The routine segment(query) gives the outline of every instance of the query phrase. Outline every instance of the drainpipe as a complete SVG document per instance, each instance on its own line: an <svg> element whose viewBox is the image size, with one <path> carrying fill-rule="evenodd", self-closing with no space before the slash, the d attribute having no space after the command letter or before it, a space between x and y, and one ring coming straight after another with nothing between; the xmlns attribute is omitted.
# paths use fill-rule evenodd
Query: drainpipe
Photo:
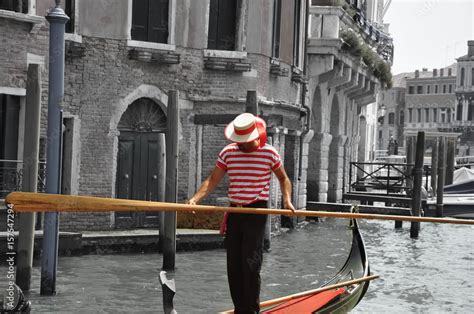
<svg viewBox="0 0 474 314"><path fill-rule="evenodd" d="M297 194L297 208L299 204L299 192L302 173L302 162L303 144L303 139L309 132L311 128L311 109L306 103L307 85L309 84L303 84L303 89L301 95L301 104L304 109L306 109L306 121L301 136L299 152L298 177ZM309 19L310 15L309 12L310 4L310 0L305 0L306 8L305 31L305 39L303 59L303 76L306 77L307 71L307 49L309 26Z"/></svg>

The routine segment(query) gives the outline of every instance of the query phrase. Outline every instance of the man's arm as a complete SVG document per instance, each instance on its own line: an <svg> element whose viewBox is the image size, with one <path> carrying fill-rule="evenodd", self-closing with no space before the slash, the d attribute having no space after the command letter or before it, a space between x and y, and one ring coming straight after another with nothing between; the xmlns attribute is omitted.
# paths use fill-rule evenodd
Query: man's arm
<svg viewBox="0 0 474 314"><path fill-rule="evenodd" d="M286 173L283 166L282 166L277 169L273 171L277 177L279 181L281 190L283 195L284 207L285 209L289 209L294 213L295 213L295 209L292 203L291 199L291 195L292 191L291 182Z"/></svg>
<svg viewBox="0 0 474 314"><path fill-rule="evenodd" d="M187 204L193 205L197 205L200 201L214 190L221 180L225 175L226 172L220 168L216 166L212 172L207 179L203 182L198 190L193 197L190 198L187 202Z"/></svg>

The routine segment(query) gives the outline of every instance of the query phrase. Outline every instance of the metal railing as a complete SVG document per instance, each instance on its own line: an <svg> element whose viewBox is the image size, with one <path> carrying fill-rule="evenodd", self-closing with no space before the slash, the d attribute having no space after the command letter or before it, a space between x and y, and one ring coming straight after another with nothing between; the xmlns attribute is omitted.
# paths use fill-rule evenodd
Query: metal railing
<svg viewBox="0 0 474 314"><path fill-rule="evenodd" d="M22 187L23 173L23 161L19 160L6 160L0 159L0 199L2 199L9 193L13 191L21 191ZM38 169L38 184L37 189L40 193L45 191L46 162L39 162Z"/></svg>
<svg viewBox="0 0 474 314"><path fill-rule="evenodd" d="M388 150L374 150L370 152L370 156L371 156L370 160L379 161L384 159L388 156L390 156L388 152ZM396 155L391 155L394 156L405 156L405 148L403 147L398 147L398 154Z"/></svg>
<svg viewBox="0 0 474 314"><path fill-rule="evenodd" d="M356 191L379 190L386 190L386 194L390 194L392 192L404 192L409 195L412 188L408 182L413 178L409 168L414 166L413 164L397 163L369 162L350 162L350 166L349 175L351 179L349 186L349 193Z"/></svg>

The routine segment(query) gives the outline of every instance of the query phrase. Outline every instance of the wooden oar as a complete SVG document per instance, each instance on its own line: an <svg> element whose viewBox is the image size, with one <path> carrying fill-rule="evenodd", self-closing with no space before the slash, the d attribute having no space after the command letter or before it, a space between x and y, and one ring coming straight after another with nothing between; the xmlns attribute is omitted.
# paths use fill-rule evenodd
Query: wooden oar
<svg viewBox="0 0 474 314"><path fill-rule="evenodd" d="M302 297L319 293L326 291L348 286L359 283L372 280L379 278L379 275L372 275L348 281L342 282L335 284L322 287L298 293L291 295L273 299L265 301L260 303L261 308L270 306ZM234 310L226 310L228 311L219 312L227 314L234 313Z"/></svg>
<svg viewBox="0 0 474 314"><path fill-rule="evenodd" d="M199 205L193 205L170 203L133 200L80 196L50 194L42 193L20 192L14 192L7 195L5 202L8 205L13 205L13 210L17 212L86 212L135 211L171 211L204 212L220 212L243 213L259 214L292 215L294 214L289 210L278 209L248 208L230 207ZM459 224L474 225L474 220L464 219L441 218L375 214L347 213L320 211L315 211L297 210L294 215L298 216L325 217L359 219L392 220L416 222L425 222Z"/></svg>

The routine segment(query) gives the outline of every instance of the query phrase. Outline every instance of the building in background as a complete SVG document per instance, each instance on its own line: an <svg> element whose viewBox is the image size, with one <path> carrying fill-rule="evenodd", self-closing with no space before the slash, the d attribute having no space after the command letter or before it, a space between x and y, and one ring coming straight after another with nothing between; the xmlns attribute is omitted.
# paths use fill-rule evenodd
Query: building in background
<svg viewBox="0 0 474 314"><path fill-rule="evenodd" d="M474 41L472 40L467 42L468 48L468 54L457 59L457 75L455 92L456 102L455 130L462 133L458 145L458 155L465 156L474 155Z"/></svg>
<svg viewBox="0 0 474 314"><path fill-rule="evenodd" d="M409 133L415 134L419 131L423 131L434 134L438 132L442 132L447 133L452 132L455 114L455 99L456 69L456 63L448 67L439 69L435 69L431 72L426 69L421 71L417 70L414 73L414 78L406 78L405 116L404 131L405 135ZM425 145L426 149L430 149L431 145L430 140Z"/></svg>
<svg viewBox="0 0 474 314"><path fill-rule="evenodd" d="M403 73L394 76L394 85L392 89L381 93L381 105L383 113L379 118L377 145L380 154L388 154L388 146L391 139L397 141L399 154L405 154L406 134L415 134L419 131L435 134L442 132L448 133L453 131L455 123L455 102L456 64L447 67L430 71L425 68L413 72ZM432 146L429 140L426 145L427 150Z"/></svg>
<svg viewBox="0 0 474 314"><path fill-rule="evenodd" d="M393 80L394 84L392 89L381 92L379 108L382 108L383 114L380 114L377 142L378 149L385 152L389 141L392 136L396 139L401 147L405 146L406 134L414 134L419 131L423 131L433 134L444 134L457 137L456 156L468 156L473 154L474 150L474 84L473 80L474 72L474 41L468 41L468 54L458 58L456 63L447 67L430 71L424 69L413 72L395 75ZM432 145L428 140L427 149Z"/></svg>
<svg viewBox="0 0 474 314"><path fill-rule="evenodd" d="M81 194L143 200L162 200L164 185L164 134L169 90L178 90L182 133L179 150L178 199L183 201L193 194L212 169L218 152L227 142L222 135L225 125L245 110L247 90L257 90L260 115L268 122L269 141L279 150L294 187L294 203L304 209L307 200L340 201L343 188L349 181L348 164L369 151L374 135L367 136L367 122L374 123L375 100L381 86L389 83L389 69L393 56L393 45L382 19L387 7L382 0L353 1L214 0L188 1L168 0L152 1L65 0L62 4L70 20L66 26L66 54L63 108L64 114L62 193ZM48 25L43 17L54 1L46 0L0 1L0 80L1 130L9 129L9 133L2 132L0 158L14 160L13 172L18 183L21 177L22 144L26 83L28 63L41 63L43 85L41 142L42 152L46 144ZM151 227L158 225L157 215L151 213L65 213L61 217L61 230L72 230ZM217 205L227 204L225 184L206 200ZM281 207L281 197L275 183L271 197L271 207ZM354 47L365 48L362 56ZM376 66L386 72L375 71Z"/></svg>
<svg viewBox="0 0 474 314"><path fill-rule="evenodd" d="M404 139L403 134L405 119L405 99L406 87L405 89L407 73L402 73L393 77L393 88L380 92L378 104L380 109L377 121L378 122L377 135L377 149L374 153L374 160L375 158L389 154L388 147L390 140L395 141L399 148L398 153L402 153L401 147L404 146Z"/></svg>

